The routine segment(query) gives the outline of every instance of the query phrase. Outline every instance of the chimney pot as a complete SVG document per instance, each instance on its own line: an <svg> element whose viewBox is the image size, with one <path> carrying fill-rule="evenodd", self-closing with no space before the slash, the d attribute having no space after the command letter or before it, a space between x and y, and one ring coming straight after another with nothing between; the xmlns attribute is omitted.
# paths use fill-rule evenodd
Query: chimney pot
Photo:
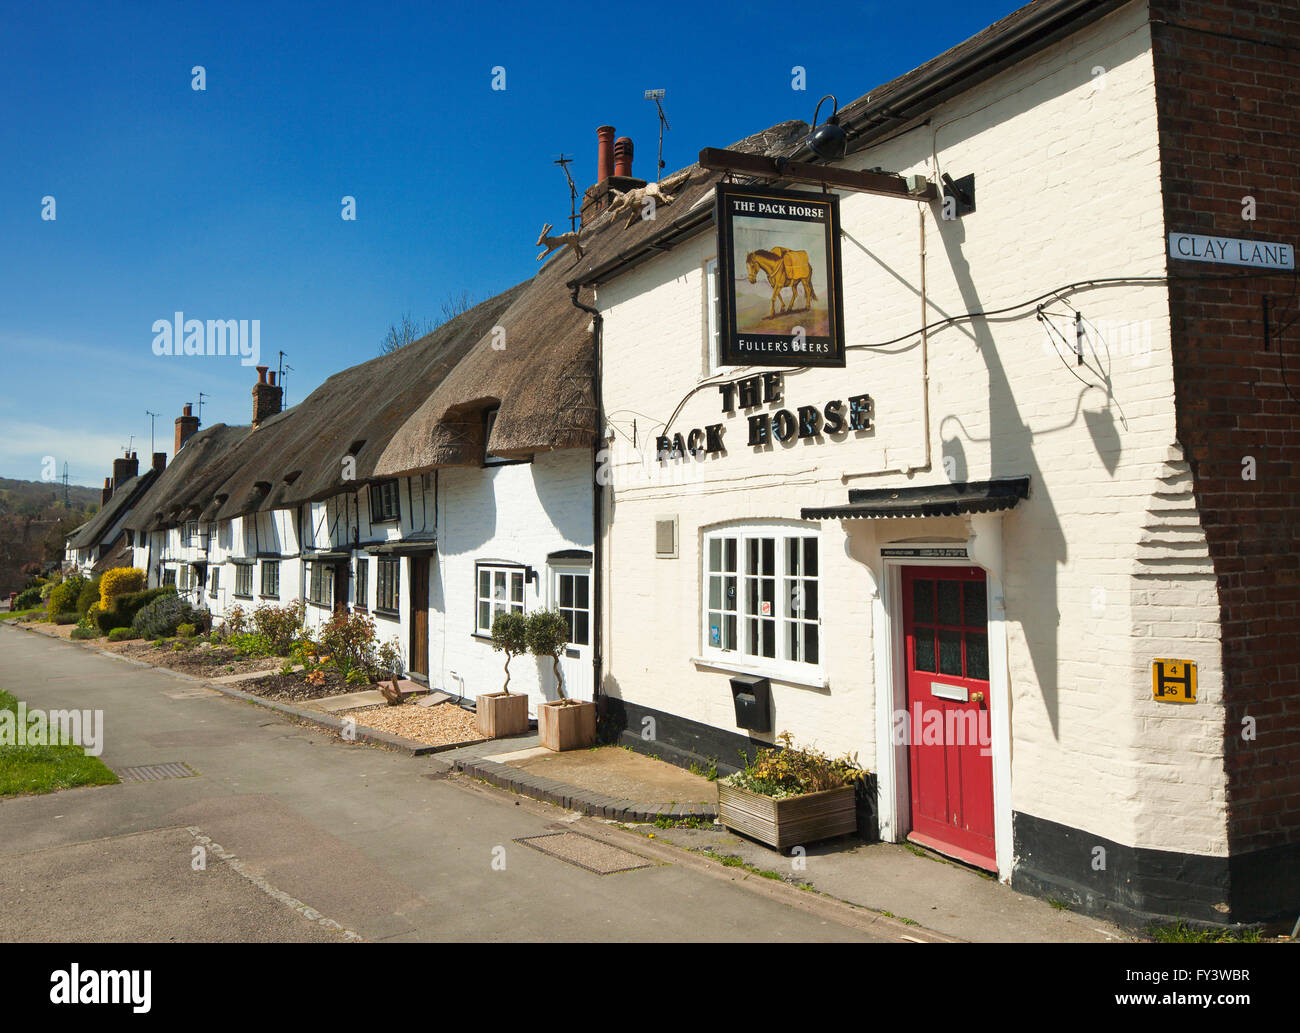
<svg viewBox="0 0 1300 1033"><path fill-rule="evenodd" d="M614 141L613 148L614 176L632 177L633 142L629 137L623 136Z"/></svg>
<svg viewBox="0 0 1300 1033"><path fill-rule="evenodd" d="M276 386L277 372L272 372L268 374L269 383L272 387Z"/></svg>
<svg viewBox="0 0 1300 1033"><path fill-rule="evenodd" d="M192 407L187 402L183 409L183 415L175 419L174 454L178 453L187 440L198 430L199 422L198 418L192 415Z"/></svg>
<svg viewBox="0 0 1300 1033"><path fill-rule="evenodd" d="M598 144L598 154L597 183L602 183L609 178L613 171L614 134L616 129L612 126L602 126L597 128Z"/></svg>
<svg viewBox="0 0 1300 1033"><path fill-rule="evenodd" d="M106 477L101 492L101 506L106 504L111 499L113 492L112 478Z"/></svg>
<svg viewBox="0 0 1300 1033"><path fill-rule="evenodd" d="M256 369L258 373L259 381L258 379L259 384L266 384L267 380L268 366L258 365Z"/></svg>

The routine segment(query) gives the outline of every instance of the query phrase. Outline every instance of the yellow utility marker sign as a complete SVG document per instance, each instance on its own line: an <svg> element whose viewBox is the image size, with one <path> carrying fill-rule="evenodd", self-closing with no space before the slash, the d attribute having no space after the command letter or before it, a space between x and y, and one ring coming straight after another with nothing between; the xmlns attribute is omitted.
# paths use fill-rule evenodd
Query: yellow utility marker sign
<svg viewBox="0 0 1300 1033"><path fill-rule="evenodd" d="M1197 683L1197 668L1195 662L1177 659L1153 659L1152 664L1153 697L1157 702L1192 703L1196 702Z"/></svg>

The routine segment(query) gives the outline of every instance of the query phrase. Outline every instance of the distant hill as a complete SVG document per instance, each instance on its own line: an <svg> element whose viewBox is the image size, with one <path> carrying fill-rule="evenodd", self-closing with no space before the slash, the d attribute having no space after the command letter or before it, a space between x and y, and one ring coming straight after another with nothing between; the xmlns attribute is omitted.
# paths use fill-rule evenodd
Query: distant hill
<svg viewBox="0 0 1300 1033"><path fill-rule="evenodd" d="M95 513L100 507L100 489L71 485L67 487L68 505L64 504L64 486L60 483L0 478L0 597L22 589L27 579L22 572L23 565L61 559L65 534Z"/></svg>

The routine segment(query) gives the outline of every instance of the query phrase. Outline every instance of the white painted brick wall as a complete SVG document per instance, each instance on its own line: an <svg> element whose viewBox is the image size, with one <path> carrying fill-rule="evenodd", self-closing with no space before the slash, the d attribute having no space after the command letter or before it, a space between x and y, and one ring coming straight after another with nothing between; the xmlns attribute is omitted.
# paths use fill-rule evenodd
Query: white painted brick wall
<svg viewBox="0 0 1300 1033"><path fill-rule="evenodd" d="M1013 732L1012 807L1133 845L1214 854L1226 853L1221 733L1222 712L1216 595L1199 566L1169 568L1143 536L1169 522L1186 541L1204 540L1188 503L1169 515L1154 494L1178 477L1167 296L1161 285L1115 286L1073 294L1070 300L1096 326L1136 325L1144 351L1097 343L1102 373L1062 362L1034 315L934 329L929 340L931 469L926 464L921 363L916 340L887 348L850 350L847 369L786 376L788 408L868 391L876 403L875 431L841 440L775 446L765 455L746 448L744 417L723 417L714 387L690 397L672 431L724 421L727 455L643 477L626 443L635 434L642 449L700 378L704 352L702 267L716 247L708 233L628 272L598 292L604 322L604 401L619 442L608 534L606 692L727 729L735 729L726 674L690 663L700 652L700 530L724 520L797 518L801 507L846 502L848 490L943 482L945 454L953 458L955 480L1030 475L1032 497L1004 519L1003 544ZM929 320L1017 303L1073 282L1105 277L1161 276L1166 273L1151 55L1145 8L1129 7L933 112L931 122L852 158L854 167L882 166L903 173L976 175L977 213L951 224L924 205ZM822 523L824 690L774 683L777 727L831 751L856 751L869 766L877 766L869 556L879 543L914 536L967 537L963 520ZM845 323L849 348L906 335L920 325L920 219L915 203L843 194ZM1174 708L1151 701L1150 659L1167 655L1199 661L1201 703ZM680 559L654 559L654 519L674 512L680 519ZM1059 330L1073 343L1069 309L1057 301L1044 306ZM1104 609L1094 613L1094 588L1105 589Z"/></svg>

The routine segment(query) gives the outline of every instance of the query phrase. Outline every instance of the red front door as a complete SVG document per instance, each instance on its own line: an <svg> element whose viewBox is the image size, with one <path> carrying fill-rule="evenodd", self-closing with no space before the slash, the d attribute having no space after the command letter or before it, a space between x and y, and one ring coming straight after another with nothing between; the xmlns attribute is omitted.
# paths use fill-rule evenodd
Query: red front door
<svg viewBox="0 0 1300 1033"><path fill-rule="evenodd" d="M989 714L989 675L986 588L983 570L975 567L908 567L902 572L907 685L909 777L911 798L911 840L984 869L996 871L994 836L993 785Z"/></svg>

